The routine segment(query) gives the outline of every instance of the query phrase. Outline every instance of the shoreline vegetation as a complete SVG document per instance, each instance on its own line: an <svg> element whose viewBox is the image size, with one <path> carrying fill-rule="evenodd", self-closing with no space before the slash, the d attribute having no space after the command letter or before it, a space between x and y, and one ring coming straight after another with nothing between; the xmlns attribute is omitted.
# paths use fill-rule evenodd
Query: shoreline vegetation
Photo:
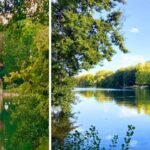
<svg viewBox="0 0 150 150"><path fill-rule="evenodd" d="M93 0L85 1L70 1L67 0L63 1L53 1L52 4L52 84L51 101L52 107L60 108L60 111L56 112L56 115L52 116L52 149L77 149L82 150L82 146L84 145L84 141L90 142L88 138L78 139L80 133L78 132L77 136L72 134L71 137L69 135L73 128L70 117L72 116L71 107L75 100L75 96L72 90L76 85L76 81L79 86L79 81L75 80L74 76L78 74L82 69L88 70L92 68L99 63L101 63L105 60L111 61L111 58L118 52L116 48L118 48L121 53L127 53L128 51L124 43L124 38L120 31L122 11L118 7L125 5L125 1L121 1L117 0L113 1L109 0L97 1ZM92 74L92 77L89 77L90 81L86 82L81 86L94 86L96 83ZM106 83L111 83L109 84L103 83L106 87L112 85L113 81L111 76L103 76L111 80ZM92 148L86 145L85 149L96 149L96 147ZM131 137L130 140L126 139L125 143L130 143ZM99 80L98 86L102 84L101 80ZM95 14L98 14L99 18L94 17ZM76 139L77 143L72 142L72 140ZM121 149L129 149L127 144L127 147ZM60 144L62 144L62 147L58 148ZM70 147L65 148L65 144ZM130 137L130 133L126 134ZM95 135L93 141L95 143ZM68 141L64 140L68 137ZM114 85L117 87L119 85ZM99 145L97 148L99 150Z"/></svg>
<svg viewBox="0 0 150 150"><path fill-rule="evenodd" d="M81 76L76 77L76 87L88 87L107 88L132 89L139 88L141 89L146 88L150 88L150 62L144 62L146 63L139 64L135 66L125 67L127 68L121 68L119 69L115 72L107 70L102 70L97 72L95 75L91 74L79 75Z"/></svg>
<svg viewBox="0 0 150 150"><path fill-rule="evenodd" d="M92 124L91 126L88 130L84 132L80 132L76 130L71 134L69 134L66 138L63 143L60 143L56 140L53 141L52 148L54 150L86 150L84 149L92 150L106 150L108 146L110 150L116 149L116 148L120 147L121 150L128 150L130 149L130 145L135 131L135 127L132 125L128 125L128 130L126 131L126 135L124 138L123 144L119 145L121 144L117 141L119 141L119 137L118 135L114 135L110 141L110 145L107 146L102 144L102 140L99 136L99 134L95 127Z"/></svg>
<svg viewBox="0 0 150 150"><path fill-rule="evenodd" d="M150 86L146 85L140 85L142 86L138 85L134 85L132 86L125 87L119 88L103 88L106 89L117 89L115 90L119 89L123 89L121 90L126 89L141 89L148 88L149 90ZM102 88L100 87L92 86L88 86L84 87L77 86L74 88Z"/></svg>
<svg viewBox="0 0 150 150"><path fill-rule="evenodd" d="M49 79L48 74L49 76L49 0L34 0L24 1L26 0L18 1L11 0L7 1L5 0L0 2L0 70L0 102L1 106L0 121L1 137L0 145L1 149L24 150L48 150L49 142L49 87L48 83Z"/></svg>

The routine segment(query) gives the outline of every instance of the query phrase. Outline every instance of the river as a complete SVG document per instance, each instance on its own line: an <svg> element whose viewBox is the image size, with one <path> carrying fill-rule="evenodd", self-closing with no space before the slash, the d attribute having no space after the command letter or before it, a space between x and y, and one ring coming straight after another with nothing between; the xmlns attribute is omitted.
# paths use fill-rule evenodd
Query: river
<svg viewBox="0 0 150 150"><path fill-rule="evenodd" d="M113 135L118 135L119 137L118 145L122 143L126 134L127 128L130 124L136 127L132 140L130 144L130 150L150 150L150 144L149 140L150 134L150 91L146 89L138 89L134 90L134 89L129 90L115 89L110 89L88 88L77 88L74 90L77 103L72 107L72 112L75 113L77 118L74 124L80 132L87 130L92 125L94 125L98 131L103 145L109 145Z"/></svg>

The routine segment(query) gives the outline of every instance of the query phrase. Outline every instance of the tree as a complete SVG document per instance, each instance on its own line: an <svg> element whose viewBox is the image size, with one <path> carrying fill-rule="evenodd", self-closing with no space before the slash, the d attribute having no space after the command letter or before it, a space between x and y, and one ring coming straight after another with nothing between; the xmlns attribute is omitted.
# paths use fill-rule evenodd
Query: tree
<svg viewBox="0 0 150 150"><path fill-rule="evenodd" d="M143 64L139 64L137 67L136 78L136 83L140 85L146 85L144 84L149 85L150 85L150 62L147 62Z"/></svg>
<svg viewBox="0 0 150 150"><path fill-rule="evenodd" d="M34 22L38 22L45 25L48 25L49 21L48 18L49 20L48 14L49 16L49 1L47 0L14 0L2 0L4 1L0 1L0 12L3 17L5 17L6 20L12 20L14 22L28 18L32 19Z"/></svg>
<svg viewBox="0 0 150 150"><path fill-rule="evenodd" d="M135 65L135 67L131 66L132 67L122 68L119 69L115 72L107 70L103 70L99 71L93 76L90 75L90 74L79 76L76 78L77 82L77 85L82 87L93 86L101 87L106 88L121 88L129 86L131 86L135 85L136 78L135 76L137 69Z"/></svg>
<svg viewBox="0 0 150 150"><path fill-rule="evenodd" d="M98 87L104 86L103 82L104 82L105 79L113 74L113 73L114 72L110 71L105 70L107 71L103 70L98 72L97 72L95 76L96 84Z"/></svg>
<svg viewBox="0 0 150 150"><path fill-rule="evenodd" d="M136 69L137 71L136 67L131 67L133 66L126 68L125 67L124 74L124 86L131 86L135 85L136 79L135 75L136 73Z"/></svg>
<svg viewBox="0 0 150 150"><path fill-rule="evenodd" d="M87 74L79 76L76 78L77 84L77 86L82 87L95 86L95 82L94 75L92 74Z"/></svg>
<svg viewBox="0 0 150 150"><path fill-rule="evenodd" d="M19 21L13 24L9 25L9 27L5 33L5 41L2 55L3 57L3 61L5 65L6 73L7 74L14 71L14 72L20 70L24 65L27 66L28 60L30 59L28 59L32 52L32 48L33 38L35 35L38 29L38 25L33 24L31 20L22 20L24 21ZM13 54L12 52L13 50Z"/></svg>
<svg viewBox="0 0 150 150"><path fill-rule="evenodd" d="M116 52L113 46L119 47L120 51L127 52L127 50L124 46L124 40L122 36L119 32L120 26L120 21L121 11L117 9L119 4L123 3L123 1L117 0L113 1L109 0L105 0L99 1L95 0L79 1L59 0L52 3L52 84L52 105L58 105L66 101L70 102L71 97L67 96L71 91L74 86L74 84L65 90L57 90L61 87L63 89L70 83L63 82L69 79L83 69L88 69L92 67L98 63L103 61L104 59L111 60L111 58ZM96 19L93 14L97 14L99 17L99 19ZM65 97L64 99L61 97Z"/></svg>
<svg viewBox="0 0 150 150"><path fill-rule="evenodd" d="M0 12L3 17L8 20L8 24L2 24L0 27L1 32L0 37L5 42L1 42L0 47L0 59L4 64L3 70L0 70L0 74L5 80L5 82L10 83L11 87L15 83L17 83L16 87L19 97L13 100L15 104L13 111L11 113L11 123L15 124L16 129L12 140L11 138L12 145L11 149L22 149L22 145L24 142L30 144L30 148L26 149L37 149L48 150L48 68L49 64L48 60L49 56L48 45L48 0L28 0L30 1L22 0L5 0L0 2Z"/></svg>
<svg viewBox="0 0 150 150"><path fill-rule="evenodd" d="M19 21L11 25L14 27L11 33L8 29L9 37L6 33L5 43L8 45L5 45L4 50L5 54L3 59L7 67L7 76L4 77L4 81L10 83L11 86L17 79L22 79L21 83L17 85L17 92L19 93L19 97L13 100L16 102L15 109L11 112L11 118L14 124L15 123L17 128L15 132L13 140L12 145L19 147L26 141L27 143L31 143L32 149L43 147L43 144L46 145L46 149L48 149L48 95L49 97L48 90L48 60L49 56L48 52L48 27L43 25L34 23L30 20L26 19L26 20ZM11 55L12 60L11 59L7 57ZM11 63L13 59L14 63ZM16 27L20 27L19 29Z"/></svg>

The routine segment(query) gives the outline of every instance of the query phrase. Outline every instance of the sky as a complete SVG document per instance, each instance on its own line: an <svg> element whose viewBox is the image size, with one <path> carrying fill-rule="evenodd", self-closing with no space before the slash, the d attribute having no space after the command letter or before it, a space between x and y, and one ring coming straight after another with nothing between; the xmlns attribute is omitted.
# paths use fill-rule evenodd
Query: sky
<svg viewBox="0 0 150 150"><path fill-rule="evenodd" d="M92 69L88 71L83 70L80 74L90 73L94 74L99 71L102 70L111 70L115 71L120 68L123 67L133 66L139 63L143 63L146 61L150 60L150 0L127 0L126 6L125 4L122 9L123 15L121 22L123 23L121 32L122 32L125 39L125 45L129 51L129 53L124 55L121 51L117 50L117 54L114 55L111 62L105 61L104 60L103 66L97 65Z"/></svg>

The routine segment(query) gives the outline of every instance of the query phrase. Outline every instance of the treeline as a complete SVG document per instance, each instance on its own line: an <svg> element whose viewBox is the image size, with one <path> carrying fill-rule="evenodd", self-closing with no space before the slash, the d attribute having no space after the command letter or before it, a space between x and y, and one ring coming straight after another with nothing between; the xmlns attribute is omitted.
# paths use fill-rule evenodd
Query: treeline
<svg viewBox="0 0 150 150"><path fill-rule="evenodd" d="M118 69L116 72L105 70L100 71L95 74L96 75L90 74L83 75L76 77L77 85L79 87L94 87L111 88L123 88L135 86L144 86L142 85L149 86L150 84L150 62L144 62L146 63L135 65L137 66L133 66L125 68Z"/></svg>

